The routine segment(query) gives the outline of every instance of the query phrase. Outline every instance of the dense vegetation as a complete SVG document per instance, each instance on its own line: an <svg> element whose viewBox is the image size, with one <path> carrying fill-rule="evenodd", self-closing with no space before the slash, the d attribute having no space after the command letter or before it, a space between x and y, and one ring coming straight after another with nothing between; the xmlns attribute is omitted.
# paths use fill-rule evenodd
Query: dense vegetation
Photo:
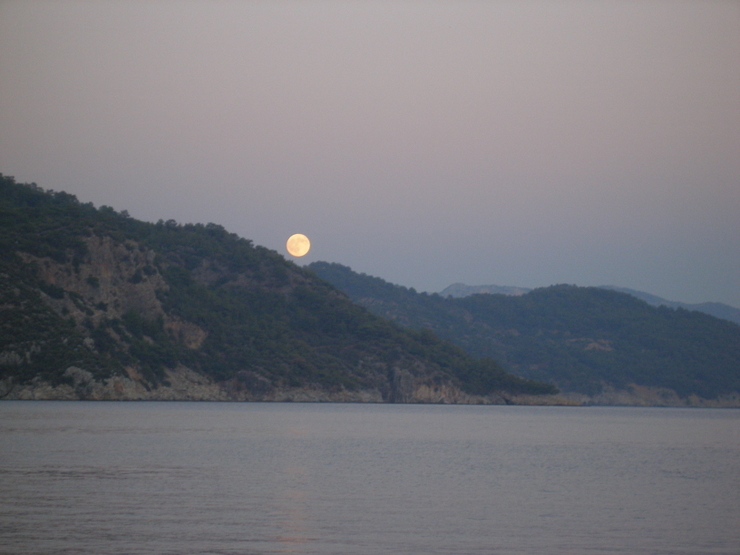
<svg viewBox="0 0 740 555"><path fill-rule="evenodd" d="M599 393L606 384L622 389L630 384L670 388L682 396L694 394L705 398L740 391L740 326L699 312L652 306L628 294L597 288L560 285L534 290L522 296L478 295L455 299L421 293L388 283L378 278L356 273L343 265L318 262L309 266L318 275L345 291L352 299L375 313L415 329L428 328L474 355L495 358L509 371L528 378L555 382L561 389L589 394Z"/></svg>
<svg viewBox="0 0 740 555"><path fill-rule="evenodd" d="M144 223L105 206L98 208L64 192L45 191L34 184L22 185L0 175L0 377L26 382L38 377L54 384L72 381L64 372L71 366L82 368L100 379L134 370L150 388L166 382L165 369L184 365L221 382L230 381L252 390L297 386L354 389L368 387L387 388L395 368L403 366L437 379L451 381L469 393L486 394L500 389L513 393L553 393L555 387L508 374L490 358L475 358L426 330L409 330L378 317L353 303L333 286L271 251L228 232L218 224L180 224L175 221ZM105 244L110 252L120 252L111 263L119 270L112 272L96 265L91 245ZM153 299L144 303L148 291Z"/></svg>

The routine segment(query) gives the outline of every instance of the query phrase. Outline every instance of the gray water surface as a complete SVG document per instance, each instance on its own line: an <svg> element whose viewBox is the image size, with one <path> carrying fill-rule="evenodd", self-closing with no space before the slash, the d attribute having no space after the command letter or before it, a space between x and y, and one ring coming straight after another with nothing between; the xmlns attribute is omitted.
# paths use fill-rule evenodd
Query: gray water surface
<svg viewBox="0 0 740 555"><path fill-rule="evenodd" d="M387 554L740 554L740 410L397 405L144 402L4 402L0 403L0 553L7 554L327 554L358 555Z"/></svg>

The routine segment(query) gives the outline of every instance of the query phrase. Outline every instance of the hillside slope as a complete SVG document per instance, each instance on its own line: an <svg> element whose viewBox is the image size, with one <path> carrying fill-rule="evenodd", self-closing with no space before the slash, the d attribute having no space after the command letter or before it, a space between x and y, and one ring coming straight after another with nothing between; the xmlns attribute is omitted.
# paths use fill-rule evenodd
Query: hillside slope
<svg viewBox="0 0 740 555"><path fill-rule="evenodd" d="M611 290L629 294L648 303L653 306L665 306L671 308L680 308L691 311L697 311L740 324L740 309L723 303L715 302L687 303L667 300L656 295L632 289L607 285L603 285L598 288ZM484 285L480 286L470 286L460 283L454 283L443 290L438 294L445 298L449 296L460 298L482 293L511 295L518 296L531 291L531 289L511 286Z"/></svg>
<svg viewBox="0 0 740 555"><path fill-rule="evenodd" d="M491 359L476 359L426 331L405 330L368 312L326 282L275 253L212 224L144 223L104 206L98 209L62 192L45 191L34 185L19 185L8 177L0 179L0 398L286 400L314 400L412 402L517 402L516 396L552 394L555 388L507 374Z"/></svg>
<svg viewBox="0 0 740 555"><path fill-rule="evenodd" d="M653 306L664 306L675 309L679 308L691 311L696 311L711 315L715 317L731 321L740 325L740 309L734 307L723 303L715 302L689 303L685 303L677 301L671 301L652 294L627 288L612 286L600 286L600 288L612 290L629 294L642 300Z"/></svg>
<svg viewBox="0 0 740 555"><path fill-rule="evenodd" d="M463 348L473 356L492 356L509 371L530 379L551 381L564 391L588 396L595 402L630 404L702 404L701 400L723 400L721 404L736 406L740 400L740 326L702 313L664 307L653 307L631 295L592 287L560 286L538 289L522 295L480 294L457 299L422 293L388 283L379 278L356 273L342 265L317 262L309 266L315 273L343 290L356 302L377 314L414 329L426 328ZM641 398L628 399L640 392Z"/></svg>

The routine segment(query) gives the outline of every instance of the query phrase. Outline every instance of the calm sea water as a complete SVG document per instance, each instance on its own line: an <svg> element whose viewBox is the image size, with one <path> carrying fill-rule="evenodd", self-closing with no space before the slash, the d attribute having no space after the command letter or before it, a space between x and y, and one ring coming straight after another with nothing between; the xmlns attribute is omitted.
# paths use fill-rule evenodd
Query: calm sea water
<svg viewBox="0 0 740 555"><path fill-rule="evenodd" d="M0 554L26 554L338 554L740 554L740 410L305 404L26 402L0 402Z"/></svg>

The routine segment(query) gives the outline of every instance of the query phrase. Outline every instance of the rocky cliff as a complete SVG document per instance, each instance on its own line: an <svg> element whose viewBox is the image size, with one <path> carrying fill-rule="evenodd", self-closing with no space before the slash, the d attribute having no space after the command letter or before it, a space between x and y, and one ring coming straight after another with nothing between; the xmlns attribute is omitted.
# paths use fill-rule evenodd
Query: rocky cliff
<svg viewBox="0 0 740 555"><path fill-rule="evenodd" d="M255 392L232 382L217 382L184 366L166 370L166 384L151 389L135 372L125 376L119 375L97 381L91 373L76 367L68 367L63 374L72 382L55 386L39 378L20 384L8 379L0 380L0 399L11 400L90 400L105 401L109 400L128 401L178 401L325 402L383 403L388 402L442 404L513 405L579 405L581 401L558 395L517 395L503 391L486 395L471 395L452 384L438 385L424 383L408 382L405 388L393 390L392 400L382 389L340 390L304 387L273 388L268 392Z"/></svg>

